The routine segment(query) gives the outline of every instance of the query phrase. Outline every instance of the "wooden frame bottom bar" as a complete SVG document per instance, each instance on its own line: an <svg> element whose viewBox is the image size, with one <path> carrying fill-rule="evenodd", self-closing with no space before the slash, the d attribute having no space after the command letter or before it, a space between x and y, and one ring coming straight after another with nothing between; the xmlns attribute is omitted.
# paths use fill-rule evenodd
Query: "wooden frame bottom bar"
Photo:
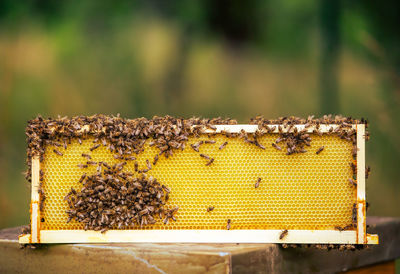
<svg viewBox="0 0 400 274"><path fill-rule="evenodd" d="M318 231L308 230L289 230L286 236L280 239L283 230L182 230L110 230L105 233L97 231L71 230L41 230L39 243L100 243L123 242L134 242L173 243L177 242L184 243L293 243L324 244L357 244L357 231L350 231L322 230ZM378 244L378 239L377 235L367 235L367 244ZM19 239L20 244L26 244L31 243L29 235L22 235Z"/></svg>

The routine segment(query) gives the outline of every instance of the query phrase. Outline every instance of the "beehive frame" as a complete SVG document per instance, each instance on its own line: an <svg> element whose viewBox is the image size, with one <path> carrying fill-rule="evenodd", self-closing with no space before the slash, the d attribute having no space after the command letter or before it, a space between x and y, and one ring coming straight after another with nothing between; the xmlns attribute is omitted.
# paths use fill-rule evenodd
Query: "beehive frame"
<svg viewBox="0 0 400 274"><path fill-rule="evenodd" d="M40 213L39 205L40 203L40 197L38 192L40 165L39 157L33 157L32 160L31 217L31 234L21 235L18 241L22 244L33 243L49 243L118 242L181 242L204 243L297 243L352 244L378 244L378 235L371 235L366 233L366 212L365 189L365 124L354 124L353 127L357 132L357 226L356 230L347 231L329 230L290 230L287 236L280 240L281 230L110 230L105 233L91 230L86 231L82 230L41 230ZM258 125L216 125L217 129L209 133L218 133L222 131L228 131L232 133L239 133L242 129L248 133L253 133L258 129ZM330 128L335 129L338 125L332 124L330 125L320 125L320 132L328 132ZM299 131L304 129L304 125L295 125ZM313 132L314 126L306 128L309 133ZM279 133L277 124L275 130L271 133Z"/></svg>

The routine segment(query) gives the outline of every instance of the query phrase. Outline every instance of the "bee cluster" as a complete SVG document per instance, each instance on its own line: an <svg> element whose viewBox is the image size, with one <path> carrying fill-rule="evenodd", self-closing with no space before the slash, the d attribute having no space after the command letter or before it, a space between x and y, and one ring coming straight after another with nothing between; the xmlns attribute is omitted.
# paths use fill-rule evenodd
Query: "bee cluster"
<svg viewBox="0 0 400 274"><path fill-rule="evenodd" d="M268 120L260 116L251 119L250 124L257 124L259 131L271 133L278 129L279 135L275 142L271 145L279 150L283 150L279 143L283 143L286 144L286 154L289 155L296 153L303 153L307 152L306 147L310 147L312 139L309 133L310 129L315 134L321 136L325 134L330 135L335 135L353 143L353 156L355 157L357 153L356 142L356 130L352 128L355 123L365 123L367 126L367 121L363 119L359 120L355 120L350 117L345 117L338 115L334 116L330 115L325 115L321 118L314 118L314 116L310 116L306 119L292 116L288 117L281 117L275 120ZM335 128L331 126L327 132L323 132L319 129L321 125L337 125ZM316 152L317 155L323 151L324 147L320 147ZM296 125L304 125L300 131L295 125ZM367 132L365 138L369 139L369 135Z"/></svg>
<svg viewBox="0 0 400 274"><path fill-rule="evenodd" d="M192 118L188 119L174 118L169 116L161 117L156 116L152 119L140 118L127 120L117 116L94 115L89 117L79 116L71 118L63 117L56 119L44 119L40 116L28 122L26 132L28 145L27 152L27 166L26 179L31 182L31 160L35 155L43 162L46 145L53 146L52 152L62 157L63 153L57 148L62 147L67 149L73 138L80 143L89 137L94 138L93 145L87 153L81 154L85 161L78 166L83 169L96 165L96 173L91 175L83 173L79 181L83 185L80 190L71 189L65 198L69 207L67 212L69 219L84 223L86 229L105 231L112 228L122 229L136 225L155 224L155 217L159 216L165 223L176 218L177 207L170 209L165 206L171 191L152 177L144 175L155 166L162 155L166 158L171 157L175 150L184 150L189 137L199 137L204 134L208 134L209 140L203 140L189 146L198 153L200 157L206 160L205 165L210 167L216 159L208 155L200 153L199 148L204 145L212 145L217 142L210 139L216 132L216 125L237 125L237 120L219 118L211 119ZM320 135L333 134L354 144L353 157L357 155L356 140L356 131L352 126L356 123L366 123L365 119L360 120L339 116L328 115L318 119L310 116L306 119L295 117L281 117L275 120L267 120L260 116L251 119L250 124L259 125L255 133L248 133L243 130L237 134L225 131L218 132L229 138L240 138L249 144L265 151L265 146L258 141L263 135L278 131L279 136L272 145L278 150L284 150L287 155L307 152L306 148L311 146L312 139L309 128L313 128L312 133ZM112 166L104 162L94 162L89 154L101 146L106 147L120 163ZM144 151L145 142L150 138L149 145L157 148L159 152L153 159L147 159L145 168L141 170L135 156ZM41 187L45 172L41 170L39 191L42 211L45 197ZM128 161L134 161L135 173L122 171ZM348 181L356 187L356 164L352 163L354 177ZM320 125L331 125L338 125L334 128L332 127L326 132L320 132ZM255 182L255 188L260 187L261 177ZM218 149L223 150L229 142L224 142ZM320 147L315 153L323 153L325 147ZM227 229L231 229L231 220L228 218ZM294 125L303 125L301 131ZM207 212L213 211L214 207L208 207ZM368 132L364 138L369 139ZM366 175L370 174L368 168Z"/></svg>
<svg viewBox="0 0 400 274"><path fill-rule="evenodd" d="M144 174L138 178L132 173L123 171L123 163L117 164L110 166L105 163L100 163L104 166L103 170L93 175L87 176L85 172L79 181L84 185L79 192L72 188L65 198L68 203L69 209L67 213L69 217L67 221L68 222L74 219L85 224L85 230L89 229L104 232L115 227L119 229L140 225L154 224L156 215L163 220L166 225L170 219L176 220L174 214L178 209L177 207L169 209L164 206L169 197L170 189L164 185L160 184L156 179L150 176L148 179Z"/></svg>

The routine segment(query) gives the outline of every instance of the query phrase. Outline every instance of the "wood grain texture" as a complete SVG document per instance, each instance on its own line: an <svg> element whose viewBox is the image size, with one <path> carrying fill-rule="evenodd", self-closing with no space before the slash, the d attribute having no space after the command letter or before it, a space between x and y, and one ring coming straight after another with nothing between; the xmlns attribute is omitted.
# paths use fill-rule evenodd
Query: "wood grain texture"
<svg viewBox="0 0 400 274"><path fill-rule="evenodd" d="M388 274L395 274L395 261L388 261L390 262L386 262L382 263L364 267L357 269L344 272L342 273L351 274L379 274L383 273Z"/></svg>
<svg viewBox="0 0 400 274"><path fill-rule="evenodd" d="M400 257L400 218L387 218L371 217L366 220L370 227L368 233L379 233L381 241L379 245L374 245L362 250L353 251L323 250L312 248L283 248L277 244L188 244L168 243L158 244L154 243L114 244L62 244L42 245L33 250L28 248L20 250L17 239L21 228L0 230L0 273L19 272L42 273L50 272L54 273L73 272L102 273L106 272L119 273L133 272L152 273L251 273L337 273L393 260Z"/></svg>
<svg viewBox="0 0 400 274"><path fill-rule="evenodd" d="M280 239L282 230L110 230L104 233L98 231L86 230L40 230L39 243L93 243L142 242L165 243L175 242L186 243L322 243L330 243L353 244L357 243L356 239L356 231L318 230L289 230L287 234L284 238ZM27 238L20 238L20 243L26 243Z"/></svg>

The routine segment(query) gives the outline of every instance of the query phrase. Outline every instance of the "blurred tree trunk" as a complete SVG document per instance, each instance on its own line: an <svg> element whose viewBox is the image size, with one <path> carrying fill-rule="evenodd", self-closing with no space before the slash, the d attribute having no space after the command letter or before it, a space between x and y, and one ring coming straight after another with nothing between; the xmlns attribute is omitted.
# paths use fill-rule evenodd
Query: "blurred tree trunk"
<svg viewBox="0 0 400 274"><path fill-rule="evenodd" d="M321 39L321 50L319 84L320 94L320 111L323 113L336 113L340 112L338 86L338 62L340 50L340 17L341 5L340 0L321 0L320 3L319 15L320 19Z"/></svg>
<svg viewBox="0 0 400 274"><path fill-rule="evenodd" d="M177 57L172 66L169 72L165 85L164 97L166 106L167 113L170 115L180 116L182 110L186 110L184 106L182 105L184 93L182 85L183 84L182 80L184 76L187 61L190 49L191 35L192 30L190 26L186 26L179 42L179 46L178 53Z"/></svg>

